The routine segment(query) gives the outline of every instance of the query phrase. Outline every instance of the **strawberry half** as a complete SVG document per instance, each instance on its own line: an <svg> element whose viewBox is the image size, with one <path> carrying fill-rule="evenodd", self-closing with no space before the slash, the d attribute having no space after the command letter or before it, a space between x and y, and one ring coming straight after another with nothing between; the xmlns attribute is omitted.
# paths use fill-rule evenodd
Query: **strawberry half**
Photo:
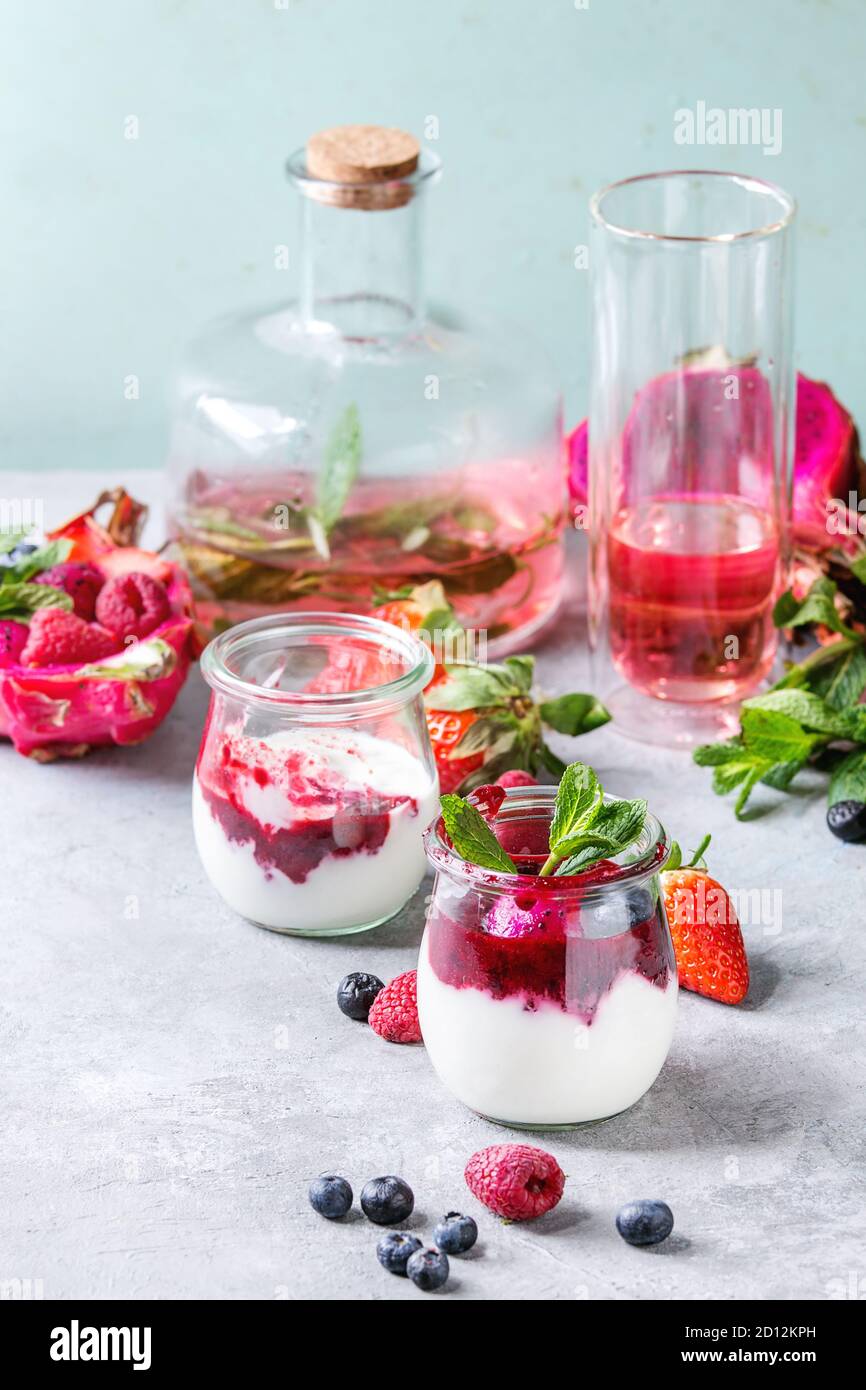
<svg viewBox="0 0 866 1390"><path fill-rule="evenodd" d="M665 871L660 876L667 918L673 941L680 985L689 990L727 1004L738 1004L745 998L749 987L749 968L740 926L735 909L726 890L706 872L701 856L709 840L707 836L690 863L680 868L682 857L678 846L674 841Z"/></svg>
<svg viewBox="0 0 866 1390"><path fill-rule="evenodd" d="M573 737L605 724L611 716L592 695L572 694L538 704L533 698L534 658L526 655L512 656L499 665L454 659L453 652L460 654L463 632L438 580L426 584L383 595L373 615L429 638L438 663L424 693L428 729L436 760L442 793L464 793L514 771L532 775L544 769L559 778L565 766L546 744L543 737L544 725Z"/></svg>

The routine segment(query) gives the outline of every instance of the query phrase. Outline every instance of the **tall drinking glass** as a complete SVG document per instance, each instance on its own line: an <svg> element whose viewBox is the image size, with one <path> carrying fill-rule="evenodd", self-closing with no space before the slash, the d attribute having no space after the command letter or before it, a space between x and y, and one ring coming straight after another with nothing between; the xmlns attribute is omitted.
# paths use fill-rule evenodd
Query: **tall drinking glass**
<svg viewBox="0 0 866 1390"><path fill-rule="evenodd" d="M758 179L716 172L684 171L642 176L611 185L591 199L593 346L590 422L590 643L597 660L596 681L621 730L647 741L671 744L696 743L736 728L736 703L757 689L773 665L777 645L771 610L786 576L794 391L792 363L792 291L794 200L780 188Z"/></svg>

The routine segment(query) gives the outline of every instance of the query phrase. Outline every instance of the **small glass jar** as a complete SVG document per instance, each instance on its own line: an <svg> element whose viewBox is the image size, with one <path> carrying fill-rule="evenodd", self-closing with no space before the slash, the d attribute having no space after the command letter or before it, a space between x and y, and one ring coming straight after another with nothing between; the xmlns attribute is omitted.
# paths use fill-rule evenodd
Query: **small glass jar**
<svg viewBox="0 0 866 1390"><path fill-rule="evenodd" d="M664 829L651 814L637 843L616 860L605 861L578 875L541 878L537 874L547 856L555 787L509 789L491 828L521 871L518 875L488 871L458 858L444 837L441 817L429 829L424 841L436 876L418 967L418 1007L427 1053L443 1084L465 1105L491 1121L521 1129L571 1128L617 1115L637 1102L653 1084L668 1054L674 1030L678 990L675 958L657 876L668 851Z"/></svg>
<svg viewBox="0 0 866 1390"><path fill-rule="evenodd" d="M215 638L202 653L202 671L213 691L193 782L193 822L198 851L210 881L229 907L258 925L293 935L326 936L366 930L391 918L416 890L427 870L422 835L438 809L438 780L420 695L434 667L430 648L407 632L369 617L328 614L279 615L248 621Z"/></svg>

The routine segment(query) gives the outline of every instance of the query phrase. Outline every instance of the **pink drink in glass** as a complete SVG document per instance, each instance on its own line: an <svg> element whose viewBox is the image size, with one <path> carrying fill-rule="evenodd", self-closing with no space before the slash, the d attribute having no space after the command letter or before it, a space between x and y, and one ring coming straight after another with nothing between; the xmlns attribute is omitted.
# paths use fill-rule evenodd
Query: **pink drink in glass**
<svg viewBox="0 0 866 1390"><path fill-rule="evenodd" d="M687 703L732 700L750 693L771 668L775 647L772 607L778 590L780 555L778 535L769 511L736 496L706 494L653 496L616 513L608 535L608 563L611 652L615 666L631 685L653 697Z"/></svg>

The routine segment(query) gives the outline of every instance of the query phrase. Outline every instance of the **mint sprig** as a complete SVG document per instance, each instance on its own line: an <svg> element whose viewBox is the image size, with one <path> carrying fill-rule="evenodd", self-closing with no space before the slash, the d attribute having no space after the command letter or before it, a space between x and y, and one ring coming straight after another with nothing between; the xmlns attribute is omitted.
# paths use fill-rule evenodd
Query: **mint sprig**
<svg viewBox="0 0 866 1390"><path fill-rule="evenodd" d="M581 873L592 864L623 852L639 838L646 822L647 804L643 799L605 802L603 790L594 771L585 764L575 763L566 768L558 788L549 835L550 854L540 872L540 876ZM516 874L520 871L501 846L488 823L472 803L454 793L440 797L443 820L455 852L466 861L496 871Z"/></svg>
<svg viewBox="0 0 866 1390"><path fill-rule="evenodd" d="M770 691L744 701L740 716L740 733L728 740L695 748L693 758L698 765L713 768L713 789L722 796L736 790L735 815L743 819L750 796L759 784L786 792L797 774L810 765L829 762L833 769L828 788L829 804L845 799L866 800L866 706L860 703L866 688L866 636L844 623L835 607L836 583L821 575L800 601L789 591L781 596L774 609L774 621L780 627L795 628L817 623L837 634L838 639L813 651L800 662L792 665Z"/></svg>
<svg viewBox="0 0 866 1390"><path fill-rule="evenodd" d="M316 506L312 514L320 523L326 535L339 520L360 470L362 450L362 438L359 412L356 403L347 406L338 419L326 443L321 471L319 475Z"/></svg>

